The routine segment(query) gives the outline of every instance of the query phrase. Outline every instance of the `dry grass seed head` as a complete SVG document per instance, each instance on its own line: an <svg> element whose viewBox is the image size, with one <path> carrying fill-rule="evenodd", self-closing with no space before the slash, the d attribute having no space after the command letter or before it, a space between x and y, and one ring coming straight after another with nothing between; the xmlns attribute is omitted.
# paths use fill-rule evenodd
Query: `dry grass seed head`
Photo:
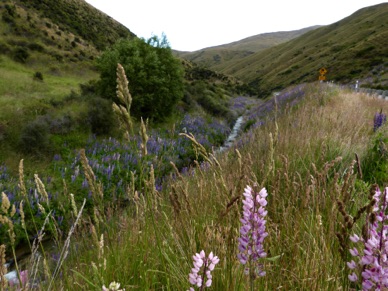
<svg viewBox="0 0 388 291"><path fill-rule="evenodd" d="M169 194L170 203L172 204L175 216L175 217L179 216L179 215L181 211L181 205L179 201L178 194L177 196L177 191L174 185L172 185L171 190Z"/></svg>
<svg viewBox="0 0 388 291"><path fill-rule="evenodd" d="M26 188L25 187L24 178L24 174L23 159L21 159L19 163L19 187L22 195L24 198L27 194Z"/></svg>
<svg viewBox="0 0 388 291"><path fill-rule="evenodd" d="M128 85L129 83L126 76L125 71L122 65L118 63L117 68L117 73L116 71L117 77L117 96L122 103L125 104L129 112L131 105L132 101L132 97L129 91Z"/></svg>
<svg viewBox="0 0 388 291"><path fill-rule="evenodd" d="M4 245L0 245L0 284L1 290L6 290L5 288L9 285L5 276L7 274L6 261L6 253L5 255L6 250L6 246Z"/></svg>
<svg viewBox="0 0 388 291"><path fill-rule="evenodd" d="M149 137L148 137L145 123L143 122L143 118L141 118L141 122L140 133L142 141L141 146L141 148L143 156L146 156L148 152L147 151L147 143L149 139ZM147 121L148 123L148 120Z"/></svg>
<svg viewBox="0 0 388 291"><path fill-rule="evenodd" d="M49 204L49 200L47 192L46 193L45 187L43 183L37 174L34 174L34 179L37 189L38 192L46 203Z"/></svg>

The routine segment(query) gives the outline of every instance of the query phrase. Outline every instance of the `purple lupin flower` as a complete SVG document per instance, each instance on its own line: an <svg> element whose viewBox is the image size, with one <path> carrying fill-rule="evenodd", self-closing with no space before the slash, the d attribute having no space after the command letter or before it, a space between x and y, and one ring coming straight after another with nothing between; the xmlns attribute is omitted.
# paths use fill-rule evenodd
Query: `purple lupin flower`
<svg viewBox="0 0 388 291"><path fill-rule="evenodd" d="M355 282L361 281L363 291L364 290L381 290L388 287L388 233L388 226L387 221L388 215L385 214L387 209L388 201L388 186L385 190L380 200L381 192L378 187L373 197L376 201L376 202L373 212L376 216L373 222L368 221L368 235L367 239L361 238L356 235L351 236L350 240L355 243L363 242L363 250L361 253L355 248L350 249L350 253L357 260L353 260L347 263L347 266L353 271L348 277L350 281Z"/></svg>
<svg viewBox="0 0 388 291"><path fill-rule="evenodd" d="M258 262L260 258L266 257L266 253L263 248L263 243L264 239L268 234L265 230L265 226L266 222L265 217L267 214L265 207L267 204L266 198L268 194L265 188L262 188L257 194L249 185L244 189L243 211L243 216L241 220L242 225L240 229L239 246L238 245L239 252L237 256L240 262L244 265L249 264L245 269L245 273L250 275L251 283L258 276L264 276L266 272L262 270L263 265Z"/></svg>
<svg viewBox="0 0 388 291"><path fill-rule="evenodd" d="M189 280L190 284L194 285L200 288L199 290L203 290L203 288L210 287L212 283L212 277L211 273L214 269L216 264L219 262L219 258L211 252L207 258L203 250L198 254L197 252L193 257L193 262L194 268L191 269L191 273L189 275ZM190 287L189 291L193 291L196 290L192 287ZM206 275L206 280L204 283L205 277Z"/></svg>
<svg viewBox="0 0 388 291"><path fill-rule="evenodd" d="M382 113L382 109L380 112L375 114L374 119L374 131L375 131L380 127L386 122L386 115Z"/></svg>

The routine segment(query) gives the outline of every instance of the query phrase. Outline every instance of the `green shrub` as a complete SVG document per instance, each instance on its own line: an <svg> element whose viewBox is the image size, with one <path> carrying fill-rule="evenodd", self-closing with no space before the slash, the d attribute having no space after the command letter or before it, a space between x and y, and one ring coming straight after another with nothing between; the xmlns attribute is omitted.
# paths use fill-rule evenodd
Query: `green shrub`
<svg viewBox="0 0 388 291"><path fill-rule="evenodd" d="M26 124L21 133L19 145L21 150L25 153L32 154L41 154L47 151L49 147L50 142L49 141L49 127L46 122L40 119L37 119L33 121Z"/></svg>
<svg viewBox="0 0 388 291"><path fill-rule="evenodd" d="M2 16L2 20L5 22L9 24L13 24L14 22L14 18L9 14L7 10L5 10L4 12L3 10Z"/></svg>
<svg viewBox="0 0 388 291"><path fill-rule="evenodd" d="M5 10L3 11L2 16L3 21L7 23L12 24L14 23L14 19L16 15L16 11L15 6L11 6L7 4L5 6Z"/></svg>
<svg viewBox="0 0 388 291"><path fill-rule="evenodd" d="M33 80L43 81L43 75L42 73L38 71L39 72L35 72L33 78L35 79Z"/></svg>
<svg viewBox="0 0 388 291"><path fill-rule="evenodd" d="M97 135L110 135L114 129L116 124L116 120L112 108L112 102L108 100L99 97L95 97L89 101L88 121L89 120L92 132Z"/></svg>
<svg viewBox="0 0 388 291"><path fill-rule="evenodd" d="M198 102L205 110L214 115L219 116L224 116L229 114L229 109L225 106L219 103L215 98L208 94L204 94L198 98Z"/></svg>
<svg viewBox="0 0 388 291"><path fill-rule="evenodd" d="M129 84L129 90L133 97L133 101L131 107L131 115L139 119L140 117L152 119L156 121L163 120L170 115L178 102L182 98L184 89L183 80L183 69L179 60L174 57L166 39L164 38L160 40L155 36L146 41L142 39L122 40L118 42L111 48L103 53L98 60L98 66L100 73L100 80L98 84L99 95L116 101L116 71L118 62L124 67Z"/></svg>
<svg viewBox="0 0 388 291"><path fill-rule="evenodd" d="M7 43L1 42L0 43L0 54L9 54L11 52L11 48Z"/></svg>
<svg viewBox="0 0 388 291"><path fill-rule="evenodd" d="M22 47L18 47L13 51L12 55L13 59L18 62L25 63L29 56L28 50L26 48Z"/></svg>
<svg viewBox="0 0 388 291"><path fill-rule="evenodd" d="M28 49L33 50L31 51L44 52L45 50L45 49L41 44L32 42L33 43L29 43L28 45Z"/></svg>

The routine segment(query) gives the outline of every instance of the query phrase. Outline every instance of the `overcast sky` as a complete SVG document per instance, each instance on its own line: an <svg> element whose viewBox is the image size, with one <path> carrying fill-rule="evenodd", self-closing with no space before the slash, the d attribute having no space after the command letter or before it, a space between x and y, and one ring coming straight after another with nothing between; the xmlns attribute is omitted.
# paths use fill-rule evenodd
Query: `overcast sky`
<svg viewBox="0 0 388 291"><path fill-rule="evenodd" d="M154 35L159 36L164 33L173 49L184 51L193 51L208 47L224 44L240 40L244 38L263 33L295 30L315 25L327 25L338 21L350 15L361 8L385 2L384 1L362 0L296 0L292 1L286 0L198 0L194 1L176 0L85 0L90 4L107 14L124 25L139 37L148 38Z"/></svg>

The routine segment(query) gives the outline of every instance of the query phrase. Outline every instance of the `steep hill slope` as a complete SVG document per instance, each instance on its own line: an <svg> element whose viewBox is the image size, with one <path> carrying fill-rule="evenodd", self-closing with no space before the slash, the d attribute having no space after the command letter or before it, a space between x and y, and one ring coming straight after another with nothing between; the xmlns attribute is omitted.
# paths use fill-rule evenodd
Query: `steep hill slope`
<svg viewBox="0 0 388 291"><path fill-rule="evenodd" d="M239 60L255 53L271 47L288 41L320 26L314 26L298 30L275 32L260 34L230 43L212 47L202 49L198 51L190 52L185 52L175 51L176 55L193 62L197 63L198 65L205 66L211 69L219 71L228 66L228 64L232 64Z"/></svg>
<svg viewBox="0 0 388 291"><path fill-rule="evenodd" d="M68 60L74 62L91 60L102 50L122 37L133 37L134 35L131 31L119 23L82 0L18 0L12 1L4 0L0 6L1 20L0 33L0 54L6 54L19 61L23 62L27 60L29 53L49 56L53 62Z"/></svg>
<svg viewBox="0 0 388 291"><path fill-rule="evenodd" d="M288 42L251 55L224 69L220 72L233 75L255 86L262 94L266 94L273 90L277 90L292 84L317 80L319 68L326 67L328 71L327 80L345 83L360 79L363 85L386 88L388 84L388 77L386 71L388 64L388 2L377 5L361 9L350 16L336 23L316 29Z"/></svg>

